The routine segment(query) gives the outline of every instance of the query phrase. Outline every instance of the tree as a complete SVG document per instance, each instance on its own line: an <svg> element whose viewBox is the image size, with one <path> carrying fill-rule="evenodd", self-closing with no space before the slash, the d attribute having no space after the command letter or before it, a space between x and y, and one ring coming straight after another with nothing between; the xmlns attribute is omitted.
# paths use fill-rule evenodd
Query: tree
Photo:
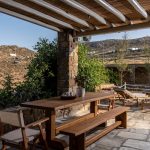
<svg viewBox="0 0 150 150"><path fill-rule="evenodd" d="M126 60L125 59L126 53L128 49L128 45L127 34L125 33L123 37L123 39L120 44L118 48L116 50L116 57L115 61L117 68L119 72L120 79L120 83L122 86L123 82L123 78L125 74L124 74L128 67L128 64Z"/></svg>
<svg viewBox="0 0 150 150"><path fill-rule="evenodd" d="M149 75L150 72L150 48L146 41L145 37L144 39L144 47L145 61L145 67L148 72ZM150 76L149 78L149 83L150 81Z"/></svg>
<svg viewBox="0 0 150 150"><path fill-rule="evenodd" d="M88 55L88 49L85 45L81 44L79 46L78 58L78 72L77 79L78 85L79 85L86 88L86 90L91 91L92 91L96 88L94 87L102 83L108 82L108 79L107 72L102 62L97 59L93 58L90 58Z"/></svg>
<svg viewBox="0 0 150 150"><path fill-rule="evenodd" d="M55 39L53 42L49 42L49 40L44 38L40 38L36 45L35 44L34 50L38 51L37 52L36 57L33 59L28 67L28 71L26 77L27 81L31 84L32 87L40 91L42 96L47 97L51 96L55 96L57 92L57 54L56 56L57 48L57 43Z"/></svg>
<svg viewBox="0 0 150 150"><path fill-rule="evenodd" d="M11 76L8 74L7 74L4 79L3 84L3 89L0 89L0 107L5 108L12 105L15 105L14 98L14 94L13 96L14 90L12 80L12 76Z"/></svg>

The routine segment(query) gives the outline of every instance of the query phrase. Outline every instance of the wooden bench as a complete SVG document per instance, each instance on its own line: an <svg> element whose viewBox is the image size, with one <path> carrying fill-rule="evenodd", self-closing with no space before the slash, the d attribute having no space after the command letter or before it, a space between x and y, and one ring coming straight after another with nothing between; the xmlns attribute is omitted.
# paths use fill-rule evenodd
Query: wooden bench
<svg viewBox="0 0 150 150"><path fill-rule="evenodd" d="M85 148L99 139L111 131L119 126L125 128L127 128L127 112L128 108L126 107L117 107L105 113L98 115L95 117L91 118L87 120L85 120L76 124L65 128L61 130L60 129L60 133L64 134L69 136L69 149L72 150L85 150ZM115 123L109 126L104 128L101 132L96 135L93 136L88 139L86 139L86 133L91 130L113 118L115 118Z"/></svg>

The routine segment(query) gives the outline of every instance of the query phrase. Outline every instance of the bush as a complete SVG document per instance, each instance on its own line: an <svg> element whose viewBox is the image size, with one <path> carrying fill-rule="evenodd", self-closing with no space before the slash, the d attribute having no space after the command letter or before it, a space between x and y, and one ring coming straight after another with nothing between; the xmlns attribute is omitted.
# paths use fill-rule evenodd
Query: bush
<svg viewBox="0 0 150 150"><path fill-rule="evenodd" d="M14 97L13 93L14 91L12 81L12 77L10 75L6 75L3 82L3 89L0 89L0 107L5 108L11 106L14 102Z"/></svg>
<svg viewBox="0 0 150 150"><path fill-rule="evenodd" d="M111 83L115 83L113 84L118 85L120 82L119 78L119 74L111 69L108 69L109 82Z"/></svg>
<svg viewBox="0 0 150 150"><path fill-rule="evenodd" d="M102 83L108 82L108 77L107 72L102 62L97 59L93 58L90 58L88 55L88 49L85 45L81 44L80 46L79 44L79 59L77 80L78 84L79 85L86 88L87 91L93 91L97 85L101 84Z"/></svg>
<svg viewBox="0 0 150 150"><path fill-rule="evenodd" d="M37 99L47 98L51 96L56 96L57 92L57 54L56 56L57 48L57 43L56 41L50 42L46 39L39 39L39 40L33 49L37 51L37 53L35 57L31 62L28 67L28 71L26 77L26 81L22 83L21 83L15 87L12 84L12 79L9 75L7 76L6 77L4 82L3 89L0 90L0 103L1 107L5 107L17 105L25 101L29 101Z"/></svg>
<svg viewBox="0 0 150 150"><path fill-rule="evenodd" d="M22 83L21 83L14 88L12 84L12 79L10 76L6 76L4 84L4 88L0 90L0 104L3 108L5 107L17 105L23 102L32 100L45 98L53 96L56 96L57 92L57 54L56 56L57 48L57 43L56 41L50 42L46 39L40 39L37 43L34 48L37 52L36 56L31 62L28 67L28 71L26 77L26 81ZM107 72L103 64L103 63L98 60L93 58L89 58L88 53L88 48L84 45L79 45L79 66L77 78L79 86L80 85L85 86L85 88L89 91L90 91L94 90L96 85L98 85L102 83L108 82L108 77Z"/></svg>
<svg viewBox="0 0 150 150"><path fill-rule="evenodd" d="M56 96L57 92L57 54L56 56L57 48L57 41L49 42L48 39L40 39L37 43L34 48L38 52L36 56L31 62L28 68L28 72L26 78L31 87L31 89L35 89L39 98L54 96Z"/></svg>

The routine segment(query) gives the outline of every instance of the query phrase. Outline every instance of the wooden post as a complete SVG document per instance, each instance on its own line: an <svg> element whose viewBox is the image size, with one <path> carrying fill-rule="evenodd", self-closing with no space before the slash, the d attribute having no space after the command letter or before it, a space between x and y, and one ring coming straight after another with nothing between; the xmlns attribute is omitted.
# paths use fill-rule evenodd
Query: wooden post
<svg viewBox="0 0 150 150"><path fill-rule="evenodd" d="M127 128L127 112L125 112L119 115L114 119L117 121L121 121L122 122L120 126L121 127Z"/></svg>
<svg viewBox="0 0 150 150"><path fill-rule="evenodd" d="M94 116L98 115L97 114L97 108L98 110L97 105L98 101L94 101L90 103L90 113L94 113Z"/></svg>
<svg viewBox="0 0 150 150"><path fill-rule="evenodd" d="M51 147L58 150L63 150L67 147L67 143L64 141L60 139L57 139L56 136L56 122L55 124L56 118L56 112L54 111L46 110L46 116L49 117L49 121L46 122L46 138L47 142L50 146Z"/></svg>
<svg viewBox="0 0 150 150"><path fill-rule="evenodd" d="M55 132L56 126L55 122L56 116L55 111L50 111L46 110L46 117L49 117L50 118L49 121L46 122L46 129L47 133L46 131L46 137L47 141L53 140L55 137Z"/></svg>
<svg viewBox="0 0 150 150"><path fill-rule="evenodd" d="M85 150L85 133L82 134L77 136L70 136L69 141L69 150Z"/></svg>

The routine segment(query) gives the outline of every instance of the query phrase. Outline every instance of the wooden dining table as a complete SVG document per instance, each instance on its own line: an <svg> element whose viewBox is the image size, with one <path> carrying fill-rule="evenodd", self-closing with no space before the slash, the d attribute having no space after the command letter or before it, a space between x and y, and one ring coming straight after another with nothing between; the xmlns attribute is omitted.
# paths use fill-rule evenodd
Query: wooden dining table
<svg viewBox="0 0 150 150"><path fill-rule="evenodd" d="M59 131L64 128L74 124L77 122L93 117L97 115L97 105L100 100L107 99L113 99L115 95L114 94L112 91L102 91L100 92L87 92L85 95L85 97L78 97L74 99L70 100L62 100L61 97L53 97L45 99L38 100L22 103L21 106L26 107L37 109L41 109L45 110L45 113L46 117L49 117L49 121L46 124L46 137L47 141L51 147L53 147L57 149L65 149L67 146L66 142L56 138L56 135L59 134ZM74 119L58 126L56 124L56 111L58 110L67 108L83 104L88 104L86 103L90 103L90 113L80 117L81 118Z"/></svg>

